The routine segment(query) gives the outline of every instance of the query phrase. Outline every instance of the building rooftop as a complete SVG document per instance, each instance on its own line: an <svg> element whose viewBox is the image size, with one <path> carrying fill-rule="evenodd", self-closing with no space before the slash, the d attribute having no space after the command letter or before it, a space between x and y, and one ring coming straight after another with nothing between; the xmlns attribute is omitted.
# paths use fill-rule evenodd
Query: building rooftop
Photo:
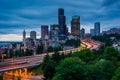
<svg viewBox="0 0 120 80"><path fill-rule="evenodd" d="M76 15L71 18L76 19L80 18L80 16Z"/></svg>

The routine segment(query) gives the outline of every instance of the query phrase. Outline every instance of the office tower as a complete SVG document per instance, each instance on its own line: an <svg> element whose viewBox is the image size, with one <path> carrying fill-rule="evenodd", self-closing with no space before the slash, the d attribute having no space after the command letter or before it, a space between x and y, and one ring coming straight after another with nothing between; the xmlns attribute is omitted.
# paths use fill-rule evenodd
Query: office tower
<svg viewBox="0 0 120 80"><path fill-rule="evenodd" d="M63 8L59 8L58 11L58 22L60 29L60 35L65 35L66 37L66 17L64 15L64 9Z"/></svg>
<svg viewBox="0 0 120 80"><path fill-rule="evenodd" d="M23 34L23 41L25 41L26 37L26 31L24 29Z"/></svg>
<svg viewBox="0 0 120 80"><path fill-rule="evenodd" d="M95 30L94 29L90 29L90 32L91 36L95 36Z"/></svg>
<svg viewBox="0 0 120 80"><path fill-rule="evenodd" d="M81 38L84 39L85 37L85 29L83 27L80 32L81 32Z"/></svg>
<svg viewBox="0 0 120 80"><path fill-rule="evenodd" d="M35 31L31 31L30 34L30 38L32 39L36 39L36 32Z"/></svg>
<svg viewBox="0 0 120 80"><path fill-rule="evenodd" d="M94 32L95 30L95 36L99 36L100 34L100 22L96 22L94 25L94 30L95 28Z"/></svg>
<svg viewBox="0 0 120 80"><path fill-rule="evenodd" d="M80 16L74 16L72 17L71 26L71 34L75 36L80 37Z"/></svg>
<svg viewBox="0 0 120 80"><path fill-rule="evenodd" d="M51 24L53 25L50 25L50 39L55 40L59 40L59 31L60 33L59 25L55 24Z"/></svg>
<svg viewBox="0 0 120 80"><path fill-rule="evenodd" d="M66 35L69 35L69 29L70 28L66 27Z"/></svg>
<svg viewBox="0 0 120 80"><path fill-rule="evenodd" d="M45 39L46 36L48 36L49 30L48 29L48 25L42 25L41 28L41 38Z"/></svg>
<svg viewBox="0 0 120 80"><path fill-rule="evenodd" d="M102 31L102 34L108 34L106 35L115 34L120 34L120 28L111 28L110 30L106 31Z"/></svg>
<svg viewBox="0 0 120 80"><path fill-rule="evenodd" d="M26 51L25 46L26 48L26 31L24 29L23 34L23 41L24 49L24 53Z"/></svg>

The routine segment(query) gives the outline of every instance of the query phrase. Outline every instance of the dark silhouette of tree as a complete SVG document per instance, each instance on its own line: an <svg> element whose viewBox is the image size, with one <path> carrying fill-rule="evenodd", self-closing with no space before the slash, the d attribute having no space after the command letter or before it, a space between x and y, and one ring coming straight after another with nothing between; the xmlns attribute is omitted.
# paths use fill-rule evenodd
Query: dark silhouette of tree
<svg viewBox="0 0 120 80"><path fill-rule="evenodd" d="M76 47L80 46L80 40L76 40L72 39L71 40L67 40L65 44L65 45L70 46Z"/></svg>
<svg viewBox="0 0 120 80"><path fill-rule="evenodd" d="M36 50L37 55L38 54L42 54L43 50L44 49L42 45L40 47L39 44Z"/></svg>
<svg viewBox="0 0 120 80"><path fill-rule="evenodd" d="M69 58L67 58L61 61L61 62L56 68L56 73L54 78L52 79L55 80L55 78L58 78L58 80L85 80L85 74L86 70L85 67L85 63L80 60L79 58L71 57Z"/></svg>

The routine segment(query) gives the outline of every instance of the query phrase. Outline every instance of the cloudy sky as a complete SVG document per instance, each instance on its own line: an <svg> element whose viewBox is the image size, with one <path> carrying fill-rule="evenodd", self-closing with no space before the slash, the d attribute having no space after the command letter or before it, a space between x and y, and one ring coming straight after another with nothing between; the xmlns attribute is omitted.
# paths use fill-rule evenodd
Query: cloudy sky
<svg viewBox="0 0 120 80"><path fill-rule="evenodd" d="M0 0L0 41L7 40L11 41L12 40L16 41L17 40L22 40L22 31L25 29L27 33L27 36L29 36L29 32L32 30L33 30L37 31L38 39L40 36L40 26L43 25L49 25L54 23L57 24L58 22L57 20L58 8L64 8L66 17L67 19L66 23L69 28L70 26L70 22L73 15L80 15L81 19L81 27L85 28L87 33L88 31L89 33L89 29L94 27L94 23L99 21L100 23L101 21L101 30L107 30L113 27L120 27L120 0Z"/></svg>

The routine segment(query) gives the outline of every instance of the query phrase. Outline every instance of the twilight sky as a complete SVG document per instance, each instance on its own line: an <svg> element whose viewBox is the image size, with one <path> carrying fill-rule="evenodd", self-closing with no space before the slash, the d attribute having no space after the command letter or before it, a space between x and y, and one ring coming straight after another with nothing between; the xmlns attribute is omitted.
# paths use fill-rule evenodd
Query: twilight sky
<svg viewBox="0 0 120 80"><path fill-rule="evenodd" d="M22 33L24 29L26 30L27 34L28 37L31 30L33 30L37 31L38 39L40 36L40 26L43 25L49 25L54 23L56 24L58 23L57 19L58 13L58 8L64 8L66 17L67 19L66 23L69 28L70 26L70 22L73 15L80 15L81 19L81 27L85 28L87 33L88 31L89 33L89 29L94 27L94 23L99 21L100 23L101 21L101 30L107 30L113 27L115 27L120 28L120 0L0 0L0 41L6 40L7 41L11 41L22 40Z"/></svg>

